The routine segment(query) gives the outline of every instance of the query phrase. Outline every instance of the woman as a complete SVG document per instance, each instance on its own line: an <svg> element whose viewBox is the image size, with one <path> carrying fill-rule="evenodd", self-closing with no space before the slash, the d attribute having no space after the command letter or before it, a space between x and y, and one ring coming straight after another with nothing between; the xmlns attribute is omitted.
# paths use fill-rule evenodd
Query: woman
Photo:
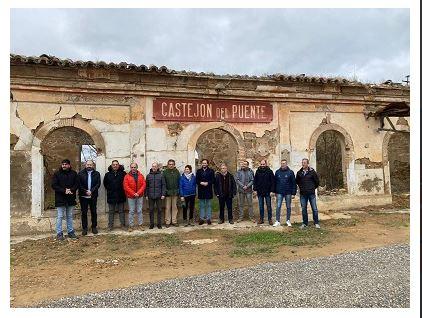
<svg viewBox="0 0 422 318"><path fill-rule="evenodd" d="M196 191L196 178L192 171L192 165L186 165L184 171L184 172L179 180L179 191L183 207L183 219L185 223L185 227L189 225L194 226L193 214L195 201ZM189 218L187 218L187 211L189 207Z"/></svg>

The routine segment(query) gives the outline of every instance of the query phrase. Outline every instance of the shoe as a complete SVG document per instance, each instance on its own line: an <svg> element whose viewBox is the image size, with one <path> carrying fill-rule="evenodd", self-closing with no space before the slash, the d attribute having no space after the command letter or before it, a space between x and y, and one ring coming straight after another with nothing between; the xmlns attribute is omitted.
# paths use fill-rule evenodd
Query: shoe
<svg viewBox="0 0 422 318"><path fill-rule="evenodd" d="M212 223L210 219L207 219L207 224L209 225L213 224Z"/></svg>
<svg viewBox="0 0 422 318"><path fill-rule="evenodd" d="M175 227L179 227L179 224L178 223L174 223L173 226Z"/></svg>
<svg viewBox="0 0 422 318"><path fill-rule="evenodd" d="M321 229L320 225L319 224L315 224L315 228L320 229Z"/></svg>
<svg viewBox="0 0 422 318"><path fill-rule="evenodd" d="M162 229L162 227L160 223L158 226L157 224L157 227L158 229Z"/></svg>
<svg viewBox="0 0 422 318"><path fill-rule="evenodd" d="M262 224L265 222L261 219L258 219L260 220L256 223L258 224Z"/></svg>
<svg viewBox="0 0 422 318"><path fill-rule="evenodd" d="M189 223L187 221L184 225L184 227L188 227L189 225Z"/></svg>
<svg viewBox="0 0 422 318"><path fill-rule="evenodd" d="M234 221L233 220L229 220L230 225L231 224L234 224Z"/></svg>
<svg viewBox="0 0 422 318"><path fill-rule="evenodd" d="M218 224L220 224L224 223L224 221L220 219L218 222Z"/></svg>
<svg viewBox="0 0 422 318"><path fill-rule="evenodd" d="M252 218L249 220L253 223L256 223L256 219Z"/></svg>
<svg viewBox="0 0 422 318"><path fill-rule="evenodd" d="M307 227L307 225L303 224L300 226L300 229L303 229Z"/></svg>
<svg viewBox="0 0 422 318"><path fill-rule="evenodd" d="M128 232L132 232L133 231L133 227L131 226L128 227Z"/></svg>
<svg viewBox="0 0 422 318"><path fill-rule="evenodd" d="M58 235L57 233L56 239L60 241L63 241L64 239L63 233L59 233Z"/></svg>
<svg viewBox="0 0 422 318"><path fill-rule="evenodd" d="M107 232L112 232L113 230L113 228L112 227L108 227L107 230Z"/></svg>
<svg viewBox="0 0 422 318"><path fill-rule="evenodd" d="M276 221L273 225L273 227L277 227L281 225L280 222Z"/></svg>
<svg viewBox="0 0 422 318"><path fill-rule="evenodd" d="M145 229L143 225L138 225L138 229L141 231L145 231Z"/></svg>
<svg viewBox="0 0 422 318"><path fill-rule="evenodd" d="M96 227L95 227L93 228L92 229L92 233L94 234L98 234L98 231Z"/></svg>
<svg viewBox="0 0 422 318"><path fill-rule="evenodd" d="M68 238L73 239L77 239L77 237L74 232L73 230L72 232L68 233Z"/></svg>
<svg viewBox="0 0 422 318"><path fill-rule="evenodd" d="M273 221L271 220L269 220L269 224L270 226L273 225Z"/></svg>
<svg viewBox="0 0 422 318"><path fill-rule="evenodd" d="M165 224L165 227L168 228L170 227L170 224Z"/></svg>
<svg viewBox="0 0 422 318"><path fill-rule="evenodd" d="M153 229L154 228L154 224L151 224L149 227L149 229Z"/></svg>
<svg viewBox="0 0 422 318"><path fill-rule="evenodd" d="M203 225L204 224L204 220L202 219L199 220L199 225Z"/></svg>
<svg viewBox="0 0 422 318"><path fill-rule="evenodd" d="M290 220L287 220L286 223L288 227L292 227Z"/></svg>
<svg viewBox="0 0 422 318"><path fill-rule="evenodd" d="M239 223L243 221L243 218L240 218L235 222Z"/></svg>
<svg viewBox="0 0 422 318"><path fill-rule="evenodd" d="M83 229L82 232L82 236L86 236L87 234L87 229Z"/></svg>
<svg viewBox="0 0 422 318"><path fill-rule="evenodd" d="M195 223L193 219L191 219L188 224L191 226L195 226Z"/></svg>

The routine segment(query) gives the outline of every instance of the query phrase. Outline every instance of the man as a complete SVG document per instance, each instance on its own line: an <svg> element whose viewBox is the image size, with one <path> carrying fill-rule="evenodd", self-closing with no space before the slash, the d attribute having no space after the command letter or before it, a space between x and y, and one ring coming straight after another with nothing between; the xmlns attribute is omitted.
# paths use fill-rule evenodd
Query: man
<svg viewBox="0 0 422 318"><path fill-rule="evenodd" d="M311 206L313 217L313 221L316 228L320 229L318 217L318 213L316 201L315 189L317 189L319 185L319 179L318 175L314 169L309 166L309 160L305 157L302 161L302 167L297 173L296 178L296 182L299 187L300 193L300 201L302 209L302 217L303 221L301 227L302 229L308 226L308 222L307 203L309 201Z"/></svg>
<svg viewBox="0 0 422 318"><path fill-rule="evenodd" d="M143 197L146 186L145 178L138 169L138 163L131 163L130 168L130 173L126 174L123 181L123 185L126 196L128 200L129 212L129 226L128 231L132 232L134 228L134 220L135 208L137 213L138 219L138 228L142 231L144 230L143 225L143 218L142 211L143 201Z"/></svg>
<svg viewBox="0 0 422 318"><path fill-rule="evenodd" d="M77 173L71 168L70 162L68 159L64 159L61 163L60 169L54 173L52 181L52 187L55 192L55 206L57 210L56 231L58 240L64 240L62 228L62 222L64 215L66 215L67 233L69 238L73 239L77 238L74 231L73 224L73 213L76 202L76 192L79 185Z"/></svg>
<svg viewBox="0 0 422 318"><path fill-rule="evenodd" d="M126 174L123 165L119 164L118 160L113 160L111 164L108 168L108 172L105 174L103 183L105 188L107 191L107 202L109 207L108 228L109 231L112 231L114 226L114 216L117 211L119 215L120 224L121 228L125 229L125 224L124 203L126 199L125 193L123 187L123 181Z"/></svg>
<svg viewBox="0 0 422 318"><path fill-rule="evenodd" d="M101 184L101 180L100 173L94 169L94 162L91 160L87 160L84 169L80 171L78 175L79 177L79 197L81 209L82 229L82 235L87 235L88 227L88 217L87 219L88 205L91 213L91 229L93 234L98 234L97 225L97 204L98 190Z"/></svg>
<svg viewBox="0 0 422 318"><path fill-rule="evenodd" d="M241 168L237 172L235 178L236 184L237 184L239 208L239 218L237 222L243 221L245 204L248 209L249 219L253 222L255 222L252 201L252 190L254 175L253 171L249 167L249 163L246 159L241 162Z"/></svg>
<svg viewBox="0 0 422 318"><path fill-rule="evenodd" d="M162 229L161 220L161 216L162 202L165 198L166 190L166 184L165 179L159 169L158 164L159 163L153 162L150 171L146 178L146 187L145 196L148 197L149 208L150 224L150 229L154 229L154 209L156 206L157 212L157 225L158 229Z"/></svg>
<svg viewBox="0 0 422 318"><path fill-rule="evenodd" d="M175 160L169 159L167 164L167 168L163 171L163 176L165 180L166 187L165 198L166 202L165 215L165 225L167 229L171 225L178 227L179 225L177 220L178 210L177 204L179 189L179 181L180 175L179 171L175 168Z"/></svg>
<svg viewBox="0 0 422 318"><path fill-rule="evenodd" d="M206 216L206 221L208 225L212 224L211 220L212 216L211 205L211 200L213 197L213 193L212 188L215 181L215 174L214 170L208 167L209 163L207 159L202 159L201 164L201 168L197 170L196 175L196 183L198 187L198 196L200 207L200 216L199 225L204 224Z"/></svg>
<svg viewBox="0 0 422 318"><path fill-rule="evenodd" d="M268 218L269 224L273 225L272 217L271 196L271 192L274 192L274 174L272 170L268 166L266 160L261 160L260 165L257 170L254 177L253 187L257 194L258 198L260 214L260 218L257 224L264 224L264 199L267 207Z"/></svg>
<svg viewBox="0 0 422 318"><path fill-rule="evenodd" d="M275 192L277 196L276 219L274 226L280 226L280 215L283 199L285 200L287 213L286 214L286 223L288 227L291 227L290 217L291 215L291 203L292 199L296 194L297 189L294 171L290 170L285 159L282 159L280 168L275 172Z"/></svg>
<svg viewBox="0 0 422 318"><path fill-rule="evenodd" d="M227 166L223 163L220 167L220 172L216 172L215 179L214 190L217 197L219 201L219 205L220 211L218 224L224 223L224 212L225 206L227 206L229 223L231 224L235 223L233 221L232 204L233 198L236 194L236 183L232 174L228 172Z"/></svg>

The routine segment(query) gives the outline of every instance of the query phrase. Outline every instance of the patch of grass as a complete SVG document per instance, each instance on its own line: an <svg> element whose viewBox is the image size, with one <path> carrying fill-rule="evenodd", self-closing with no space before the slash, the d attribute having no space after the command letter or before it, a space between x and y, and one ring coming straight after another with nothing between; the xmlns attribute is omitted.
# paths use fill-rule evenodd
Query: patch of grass
<svg viewBox="0 0 422 318"><path fill-rule="evenodd" d="M355 218L351 217L353 218L347 219L334 219L325 221L326 224L330 224L332 226L336 226L347 227L356 226L359 221Z"/></svg>
<svg viewBox="0 0 422 318"><path fill-rule="evenodd" d="M280 246L299 246L312 245L316 246L328 243L331 239L327 230L319 230L311 228L304 230L295 229L292 231L286 232L258 231L239 235L234 238L234 249L230 255L235 257L242 256L248 256L252 255L274 253L276 248Z"/></svg>
<svg viewBox="0 0 422 318"><path fill-rule="evenodd" d="M181 245L182 242L181 241L175 234L165 234L161 236L158 241L159 244L162 244L168 247L172 247Z"/></svg>

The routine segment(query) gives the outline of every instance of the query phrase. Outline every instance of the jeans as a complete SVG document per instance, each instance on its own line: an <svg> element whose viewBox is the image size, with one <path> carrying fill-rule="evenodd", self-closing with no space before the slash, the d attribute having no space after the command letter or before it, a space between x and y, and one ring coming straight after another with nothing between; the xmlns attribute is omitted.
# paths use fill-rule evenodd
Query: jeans
<svg viewBox="0 0 422 318"><path fill-rule="evenodd" d="M272 214L271 199L271 195L261 196L258 195L258 199L260 216L261 220L264 220L264 198L266 203L268 215L268 220L269 222L272 218Z"/></svg>
<svg viewBox="0 0 422 318"><path fill-rule="evenodd" d="M138 225L142 225L143 223L143 216L142 212L143 202L143 197L139 197L137 198L128 198L129 214L129 226L134 226L134 221L135 207L137 212L138 218Z"/></svg>
<svg viewBox="0 0 422 318"><path fill-rule="evenodd" d="M124 207L124 203L118 203L114 204L109 204L109 211L108 228L112 229L114 225L114 216L117 211L118 211L119 214L120 224L123 228L125 225L125 220Z"/></svg>
<svg viewBox="0 0 422 318"><path fill-rule="evenodd" d="M291 212L291 205L292 195L290 194L277 194L277 198L276 217L276 221L280 222L281 207L282 205L283 199L285 199L286 205L287 214L286 215L286 221L288 221L290 220Z"/></svg>
<svg viewBox="0 0 422 318"><path fill-rule="evenodd" d="M87 231L88 225L88 219L87 215L88 211L88 205L91 213L91 228L96 228L97 226L97 198L86 198L80 197L81 215L82 224L82 228Z"/></svg>
<svg viewBox="0 0 422 318"><path fill-rule="evenodd" d="M252 219L254 218L253 208L252 201L252 192L248 193L245 193L239 192L238 196L239 208L239 219L243 219L244 215L244 211L243 210L245 206L245 204L248 209L249 218Z"/></svg>
<svg viewBox="0 0 422 318"><path fill-rule="evenodd" d="M200 219L205 220L205 215L206 213L206 218L207 220L211 220L212 215L211 206L211 199L199 199L200 209Z"/></svg>
<svg viewBox="0 0 422 318"><path fill-rule="evenodd" d="M154 210L156 206L157 212L157 226L161 226L162 223L161 222L162 216L161 218L162 206L162 202L161 198L154 199L148 198L149 209L150 225L150 226L154 226Z"/></svg>
<svg viewBox="0 0 422 318"><path fill-rule="evenodd" d="M318 217L318 213L316 201L316 195L314 194L301 194L300 197L300 201L302 209L302 214L303 224L308 225L308 223L307 202L309 201L311 206L313 216L313 220L314 224L318 224L319 222Z"/></svg>
<svg viewBox="0 0 422 318"><path fill-rule="evenodd" d="M224 221L224 212L225 206L227 206L228 214L228 220L231 221L233 220L232 205L232 203L233 199L229 197L219 196L219 210L220 208L219 219L222 221Z"/></svg>
<svg viewBox="0 0 422 318"><path fill-rule="evenodd" d="M183 206L183 220L187 220L187 211L189 207L189 216L188 220L193 220L193 216L195 200L195 195L190 195L192 196L188 196L184 197L185 202Z"/></svg>
<svg viewBox="0 0 422 318"><path fill-rule="evenodd" d="M56 233L58 234L62 234L63 233L62 228L62 223L65 213L66 215L67 234L74 232L73 223L73 213L75 206L61 206L57 208Z"/></svg>

